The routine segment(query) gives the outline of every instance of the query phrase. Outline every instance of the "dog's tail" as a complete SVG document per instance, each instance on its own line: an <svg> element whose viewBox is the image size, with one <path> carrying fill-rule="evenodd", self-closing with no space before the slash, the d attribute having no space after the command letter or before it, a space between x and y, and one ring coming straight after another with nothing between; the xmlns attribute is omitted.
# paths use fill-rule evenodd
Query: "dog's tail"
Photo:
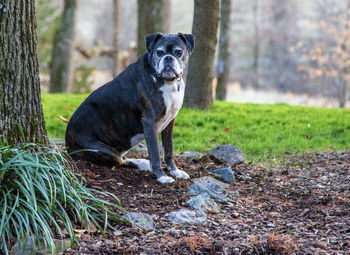
<svg viewBox="0 0 350 255"><path fill-rule="evenodd" d="M61 120L67 124L70 122L65 118L63 116L59 115L60 120Z"/></svg>

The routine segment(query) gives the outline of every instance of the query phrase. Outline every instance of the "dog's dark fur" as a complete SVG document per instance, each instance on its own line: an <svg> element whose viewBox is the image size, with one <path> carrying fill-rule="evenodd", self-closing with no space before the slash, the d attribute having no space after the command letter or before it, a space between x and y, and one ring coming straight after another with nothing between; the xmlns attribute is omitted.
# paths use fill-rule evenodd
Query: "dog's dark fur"
<svg viewBox="0 0 350 255"><path fill-rule="evenodd" d="M167 117L169 105L165 104L172 98L177 100L182 95L176 95L177 91L185 90L179 69L183 69L194 46L193 36L186 34L180 34L174 35L157 33L146 37L146 44L148 51L135 62L127 67L123 72L108 83L91 93L75 112L69 122L66 133L66 144L69 152L75 152L73 156L104 165L131 165L123 157L126 152L135 145L135 140L143 135L146 141L153 172L161 182L172 182L171 177L166 176L161 168L157 138L157 125ZM173 158L172 136L175 116L161 132L162 140L165 151L165 162L171 172L181 171L176 168ZM165 60L158 56L160 52L162 48L168 56ZM178 56L181 49L183 53L180 59ZM159 66L164 66L164 70L159 70ZM165 93L171 93L166 99ZM174 92L168 88L174 88ZM182 178L187 178L184 174ZM177 48L176 56L174 53Z"/></svg>

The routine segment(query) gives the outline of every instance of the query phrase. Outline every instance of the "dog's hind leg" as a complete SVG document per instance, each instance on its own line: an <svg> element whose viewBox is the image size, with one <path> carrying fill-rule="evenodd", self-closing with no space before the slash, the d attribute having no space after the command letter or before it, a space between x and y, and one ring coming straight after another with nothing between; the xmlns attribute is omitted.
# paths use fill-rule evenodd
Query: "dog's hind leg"
<svg viewBox="0 0 350 255"><path fill-rule="evenodd" d="M72 158L81 158L94 163L102 165L106 165L110 166L119 165L123 164L126 161L123 161L118 152L112 147L106 144L99 141L83 146L79 146L79 149L72 149L72 147L69 151L72 155L71 154Z"/></svg>

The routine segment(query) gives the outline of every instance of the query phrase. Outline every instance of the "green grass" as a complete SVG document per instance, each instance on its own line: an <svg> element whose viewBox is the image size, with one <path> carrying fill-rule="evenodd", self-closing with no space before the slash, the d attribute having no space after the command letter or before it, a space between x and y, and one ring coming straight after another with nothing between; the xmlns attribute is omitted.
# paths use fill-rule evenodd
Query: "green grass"
<svg viewBox="0 0 350 255"><path fill-rule="evenodd" d="M329 109L309 107L299 107L282 104L265 105L219 102L215 102L213 107L205 111L182 108L176 120L174 132L174 145L176 153L188 150L194 150L204 152L217 145L226 144L232 144L242 149L248 160L265 160L290 154L298 154L308 151L321 151L350 149L350 109ZM72 113L87 95L57 95L43 94L43 104L47 130L50 137L63 138L66 124L59 119L58 114L69 119Z"/></svg>

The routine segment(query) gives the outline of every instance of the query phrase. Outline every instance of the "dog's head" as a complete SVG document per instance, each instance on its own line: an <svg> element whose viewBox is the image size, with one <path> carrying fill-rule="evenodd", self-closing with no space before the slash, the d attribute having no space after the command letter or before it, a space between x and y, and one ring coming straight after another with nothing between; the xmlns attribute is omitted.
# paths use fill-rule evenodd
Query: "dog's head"
<svg viewBox="0 0 350 255"><path fill-rule="evenodd" d="M148 35L145 37L146 45L147 50L150 55L150 59L151 63L155 70L158 76L164 79L169 81L177 79L181 77L189 56L192 52L194 48L194 36L190 34L184 34L180 33L176 34L168 34L156 33L154 34Z"/></svg>

